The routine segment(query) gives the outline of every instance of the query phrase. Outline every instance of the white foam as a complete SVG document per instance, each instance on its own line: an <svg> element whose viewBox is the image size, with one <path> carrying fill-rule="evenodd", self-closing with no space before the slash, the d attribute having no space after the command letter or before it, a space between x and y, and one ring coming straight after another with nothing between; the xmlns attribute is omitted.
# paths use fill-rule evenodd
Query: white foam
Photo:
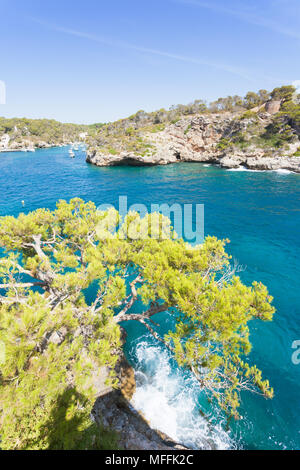
<svg viewBox="0 0 300 470"><path fill-rule="evenodd" d="M254 170L243 167L237 167L239 168L235 168L227 169L227 171L232 172L257 172L255 173L259 172L263 172L266 170Z"/></svg>
<svg viewBox="0 0 300 470"><path fill-rule="evenodd" d="M281 174L291 174L296 173L290 170L284 169L277 169L279 170L274 170L276 173Z"/></svg>
<svg viewBox="0 0 300 470"><path fill-rule="evenodd" d="M137 388L132 400L133 406L142 413L153 428L163 432L176 441L190 448L197 449L209 448L226 449L235 447L233 442L229 436L222 428L220 424L214 426L199 413L197 402L199 398L199 385L195 379L180 369L173 367L168 352L158 346L150 344L148 340L138 343L133 352L137 360L137 367L136 376Z"/></svg>
<svg viewBox="0 0 300 470"><path fill-rule="evenodd" d="M258 170L250 169L243 167L239 167L237 168L227 169L227 171L232 172L252 172L256 173L269 172L281 174L296 174L296 173L290 170L285 169L269 170Z"/></svg>

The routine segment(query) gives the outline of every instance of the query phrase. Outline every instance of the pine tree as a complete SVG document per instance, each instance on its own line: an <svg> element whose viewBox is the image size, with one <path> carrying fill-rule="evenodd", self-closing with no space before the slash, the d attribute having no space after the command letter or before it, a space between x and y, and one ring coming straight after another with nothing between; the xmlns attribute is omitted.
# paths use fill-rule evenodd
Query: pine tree
<svg viewBox="0 0 300 470"><path fill-rule="evenodd" d="M89 417L95 394L93 379L94 372L104 366L111 370L110 385L117 386L114 370L121 344L119 323L125 321L139 322L171 352L180 367L185 367L192 371L199 382L199 386L230 416L237 418L241 390L256 391L269 399L273 396L273 391L256 366L250 365L246 360L251 348L248 323L254 319L271 321L274 311L266 286L256 282L250 287L245 286L230 266L230 259L225 250L226 242L209 236L201 246L192 247L174 234L169 219L159 214L153 214L141 219L138 213L130 212L122 222L117 211L98 212L93 203L74 198L70 203L60 200L55 211L40 209L16 218L9 216L0 218L0 246L4 251L0 264L0 405L1 449L69 448L92 447L95 443L95 431ZM152 318L156 313L167 311L176 319L176 327L163 337ZM97 293L91 301L86 300L85 293L88 288L97 282Z"/></svg>

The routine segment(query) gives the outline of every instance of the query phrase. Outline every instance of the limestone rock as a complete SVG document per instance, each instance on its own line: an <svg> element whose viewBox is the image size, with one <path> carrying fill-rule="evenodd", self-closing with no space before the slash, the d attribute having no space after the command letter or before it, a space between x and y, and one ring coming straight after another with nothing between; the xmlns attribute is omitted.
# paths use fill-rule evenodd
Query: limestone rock
<svg viewBox="0 0 300 470"><path fill-rule="evenodd" d="M93 415L96 421L100 423L105 427L112 429L118 432L119 436L119 447L128 450L166 450L185 449L187 448L175 442L167 436L160 432L152 429L143 417L132 407L119 390L114 390L100 397L99 396L94 406Z"/></svg>
<svg viewBox="0 0 300 470"><path fill-rule="evenodd" d="M240 115L228 112L216 114L198 115L181 119L174 124L170 124L162 131L155 133L145 133L144 137L152 146L153 150L152 155L143 156L127 152L123 152L113 155L103 153L101 149L95 150L88 149L86 161L98 166L114 166L118 165L135 166L148 166L172 164L183 162L207 162L217 164L225 168L237 168L241 166L259 170L263 169L270 170L284 169L300 173L299 163L300 159L293 156L300 146L300 142L295 135L295 141L286 149L271 149L267 150L249 145L245 149L230 147L223 151L218 145L222 139L228 140L232 136L243 134L246 141L248 125L258 120L264 128L271 122L271 115L279 111L280 101L272 100L259 108L263 112L258 113L256 118L251 117L240 119Z"/></svg>
<svg viewBox="0 0 300 470"><path fill-rule="evenodd" d="M221 167L224 168L229 168L233 169L235 168L239 168L244 161L244 159L238 156L234 155L230 156L225 156L221 158L219 162Z"/></svg>
<svg viewBox="0 0 300 470"><path fill-rule="evenodd" d="M281 101L279 100L270 100L265 104L265 108L266 112L272 115L275 114L280 111L281 105Z"/></svg>
<svg viewBox="0 0 300 470"><path fill-rule="evenodd" d="M105 427L116 431L118 435L119 448L129 450L163 450L186 449L185 447L175 442L164 434L151 428L147 422L135 408L131 405L130 401L136 389L135 375L133 369L126 359L122 350L118 351L119 357L115 370L119 381L119 389L114 389L106 385L106 380L109 375L109 370L104 367L99 370L95 369L91 377L91 383L96 387L97 393L97 398L93 408L92 414L95 421ZM121 340L123 344L126 339L126 334L125 330L121 328Z"/></svg>
<svg viewBox="0 0 300 470"><path fill-rule="evenodd" d="M300 157L261 157L263 158L255 157L251 157L246 159L245 166L250 169L259 170L286 170L291 171L296 173L300 173Z"/></svg>

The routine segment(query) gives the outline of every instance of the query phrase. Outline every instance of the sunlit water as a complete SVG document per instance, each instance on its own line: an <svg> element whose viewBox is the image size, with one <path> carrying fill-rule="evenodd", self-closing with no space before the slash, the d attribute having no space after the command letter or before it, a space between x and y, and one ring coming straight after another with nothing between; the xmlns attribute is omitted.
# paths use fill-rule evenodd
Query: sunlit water
<svg viewBox="0 0 300 470"><path fill-rule="evenodd" d="M57 200L78 196L97 204L110 203L117 205L119 195L128 195L128 204L139 203L194 203L205 204L205 233L231 239L229 251L245 269L240 275L247 284L259 279L268 286L277 310L274 322L263 324L254 322L251 327L253 348L250 359L260 367L275 389L275 397L271 402L255 395L243 394L242 420L226 431L224 420L214 408L204 408L210 419L209 423L199 413L199 407L203 408L203 400L196 382L188 372L178 369L166 351L149 336L142 326L132 322L126 325L128 336L126 353L136 369L137 389L133 401L152 425L190 447L242 448L259 449L300 449L300 365L294 365L291 360L293 341L300 339L300 309L299 304L300 270L299 264L300 252L300 175L284 172L226 171L216 167L199 164L181 164L149 168L120 167L110 168L96 168L85 163L84 152L78 152L74 160L70 159L66 147L26 153L0 153L0 215L15 215L41 207L54 208ZM172 320L168 314L159 314L156 319L162 326L163 333L172 327ZM25 207L20 203L25 200Z"/></svg>

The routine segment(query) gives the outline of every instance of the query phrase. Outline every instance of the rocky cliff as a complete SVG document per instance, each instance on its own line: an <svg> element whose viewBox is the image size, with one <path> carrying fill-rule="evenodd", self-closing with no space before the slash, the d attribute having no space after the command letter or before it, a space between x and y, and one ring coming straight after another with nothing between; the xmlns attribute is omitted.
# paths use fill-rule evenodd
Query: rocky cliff
<svg viewBox="0 0 300 470"><path fill-rule="evenodd" d="M108 371L98 371L98 396L93 409L93 416L96 422L105 427L116 432L118 436L118 445L120 449L133 450L163 450L186 449L184 446L174 441L166 435L157 430L153 429L146 420L132 405L130 401L135 391L135 377L133 369L126 360L122 353L117 368L117 374L119 378L120 388L116 390L105 386L105 381ZM202 444L207 447L209 443Z"/></svg>
<svg viewBox="0 0 300 470"><path fill-rule="evenodd" d="M197 115L185 117L157 132L145 132L139 135L147 144L149 151L141 153L124 149L114 153L108 153L100 147L87 148L87 162L100 166L129 165L141 166L162 165L181 162L210 162L226 168L237 168L241 166L251 169L260 170L273 170L284 169L300 173L300 164L299 151L300 145L299 136L296 129L292 129L290 136L284 140L280 132L274 136L269 130L273 123L273 116L279 111L280 103L275 101L245 113L222 113Z"/></svg>
<svg viewBox="0 0 300 470"><path fill-rule="evenodd" d="M187 449L182 445L174 441L166 435L158 430L152 429L146 419L131 405L131 400L136 389L135 374L133 369L126 359L122 351L118 351L119 359L115 368L119 384L119 389L114 389L105 385L106 379L109 375L109 371L104 368L93 373L93 382L96 386L97 392L97 398L93 408L93 417L98 424L116 432L118 437L118 445L119 449L132 450L166 450ZM208 442L203 442L203 447L211 449L211 444ZM122 328L122 341L126 341L126 333Z"/></svg>

